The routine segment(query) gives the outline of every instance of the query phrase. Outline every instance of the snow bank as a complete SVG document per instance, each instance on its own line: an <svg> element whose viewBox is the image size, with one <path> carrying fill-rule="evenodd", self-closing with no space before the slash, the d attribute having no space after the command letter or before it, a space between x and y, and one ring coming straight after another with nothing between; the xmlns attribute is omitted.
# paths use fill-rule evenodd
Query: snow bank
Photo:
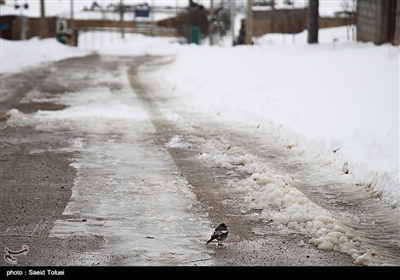
<svg viewBox="0 0 400 280"><path fill-rule="evenodd" d="M0 37L0 48L1 52L0 57L1 58L0 65L0 73L13 73L18 72L28 67L35 66L44 63L65 59L71 57L85 56L91 52L67 46L60 43L54 38L45 39L41 40L35 37L29 40L19 41L13 41L2 39Z"/></svg>
<svg viewBox="0 0 400 280"><path fill-rule="evenodd" d="M282 139L299 148L306 150L313 156L329 160L337 169L347 165L350 174L366 182L370 182L378 190L384 193L388 199L396 201L400 200L399 170L399 49L390 45L377 46L370 44L347 42L345 27L319 31L321 44L313 46L299 42L301 38L305 39L305 33L296 36L297 45L283 43L281 37L276 35L266 36L260 40L268 43L250 47L244 46L222 48L190 45L181 49L174 63L164 70L164 76L174 90L175 95L179 96L193 109L205 112L224 120L235 121L273 131L278 131ZM341 43L332 44L331 38L341 38Z"/></svg>

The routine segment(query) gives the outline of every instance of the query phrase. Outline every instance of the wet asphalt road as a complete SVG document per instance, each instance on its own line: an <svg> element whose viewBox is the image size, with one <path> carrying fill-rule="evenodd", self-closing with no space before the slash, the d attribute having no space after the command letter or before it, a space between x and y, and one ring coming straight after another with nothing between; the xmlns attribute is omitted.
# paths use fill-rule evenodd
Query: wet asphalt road
<svg viewBox="0 0 400 280"><path fill-rule="evenodd" d="M149 114L156 131L151 137L154 145L164 146L175 135L184 135L189 139L193 137L205 139L220 139L219 133L230 139L232 145L238 145L246 150L246 142L239 140L251 137L242 131L224 131L223 126L204 120L198 123L197 130L191 135L161 118L158 112L163 101L155 100L137 75L138 66L154 59L150 57L122 58L109 58L105 60L96 54L82 58L70 59L15 74L1 75L2 98L0 114L1 121L0 156L1 167L0 230L0 247L18 250L25 244L29 245L29 255L18 257L18 265L25 266L102 265L127 265L115 256L97 254L105 244L106 237L102 236L87 237L81 236L71 236L67 238L50 237L49 234L57 219L62 219L62 214L70 199L77 171L70 164L79 156L79 152L62 151L62 147L67 147L74 136L74 131L63 131L51 132L40 131L29 125L16 127L6 125L8 117L7 111L14 108L25 114L33 113L39 110L62 110L65 106L51 102L21 102L26 95L33 90L44 92L53 99L67 92L79 91L100 84L112 90L120 88L118 83L108 83L95 78L101 72L115 73L121 64L126 65L131 85L137 94L143 106ZM232 175L239 178L247 176L238 169L233 173L223 167L209 166L197 159L198 147L194 146L189 149L168 148L169 152L181 174L190 184L203 209L208 213L208 218L216 225L222 220L226 220L230 227L230 235L224 248L210 247L209 258L176 265L253 266L355 266L350 256L334 251L323 251L308 243L306 238L298 234L281 235L273 223L262 223L250 213L244 211L243 198L238 194L232 194L225 186ZM268 156L276 158L279 152L271 150ZM0 266L10 265L2 260Z"/></svg>

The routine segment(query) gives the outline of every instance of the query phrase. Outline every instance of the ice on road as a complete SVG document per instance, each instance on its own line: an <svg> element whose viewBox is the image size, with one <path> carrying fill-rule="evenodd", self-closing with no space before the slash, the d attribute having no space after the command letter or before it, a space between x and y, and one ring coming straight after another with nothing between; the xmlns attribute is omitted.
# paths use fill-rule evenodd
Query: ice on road
<svg viewBox="0 0 400 280"><path fill-rule="evenodd" d="M120 265L177 265L210 258L204 245L209 233L210 223L205 212L202 211L190 186L174 163L165 145L159 145L155 129L148 115L130 87L126 69L122 66L117 77L108 77L107 82L117 81L123 86L113 93L108 87L94 87L82 91L66 93L56 102L68 105L66 109L58 111L38 111L30 122L35 122L38 129L52 131L73 131L77 137L71 140L71 150L80 152L80 156L74 159L73 166L78 170L70 201L65 210L62 219L57 220L50 236L64 238L74 235L95 236L106 236L106 244L99 254L114 256L114 262ZM34 90L25 100L39 101L50 98ZM15 111L15 121L27 121L23 114ZM104 79L104 75L96 78Z"/></svg>

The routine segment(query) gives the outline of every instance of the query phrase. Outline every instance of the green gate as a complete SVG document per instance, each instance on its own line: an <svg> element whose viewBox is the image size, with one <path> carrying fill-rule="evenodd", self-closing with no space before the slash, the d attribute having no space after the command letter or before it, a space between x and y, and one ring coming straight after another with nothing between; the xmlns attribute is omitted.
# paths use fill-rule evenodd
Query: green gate
<svg viewBox="0 0 400 280"><path fill-rule="evenodd" d="M199 45L200 39L200 29L197 27L191 27L190 32L190 43L194 43L198 45Z"/></svg>

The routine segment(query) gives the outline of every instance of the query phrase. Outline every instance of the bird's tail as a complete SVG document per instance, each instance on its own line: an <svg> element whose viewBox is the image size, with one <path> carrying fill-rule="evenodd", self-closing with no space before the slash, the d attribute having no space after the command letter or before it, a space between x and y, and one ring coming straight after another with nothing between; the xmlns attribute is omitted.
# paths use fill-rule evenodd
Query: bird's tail
<svg viewBox="0 0 400 280"><path fill-rule="evenodd" d="M210 243L213 239L212 237L211 239L206 242L206 244Z"/></svg>

